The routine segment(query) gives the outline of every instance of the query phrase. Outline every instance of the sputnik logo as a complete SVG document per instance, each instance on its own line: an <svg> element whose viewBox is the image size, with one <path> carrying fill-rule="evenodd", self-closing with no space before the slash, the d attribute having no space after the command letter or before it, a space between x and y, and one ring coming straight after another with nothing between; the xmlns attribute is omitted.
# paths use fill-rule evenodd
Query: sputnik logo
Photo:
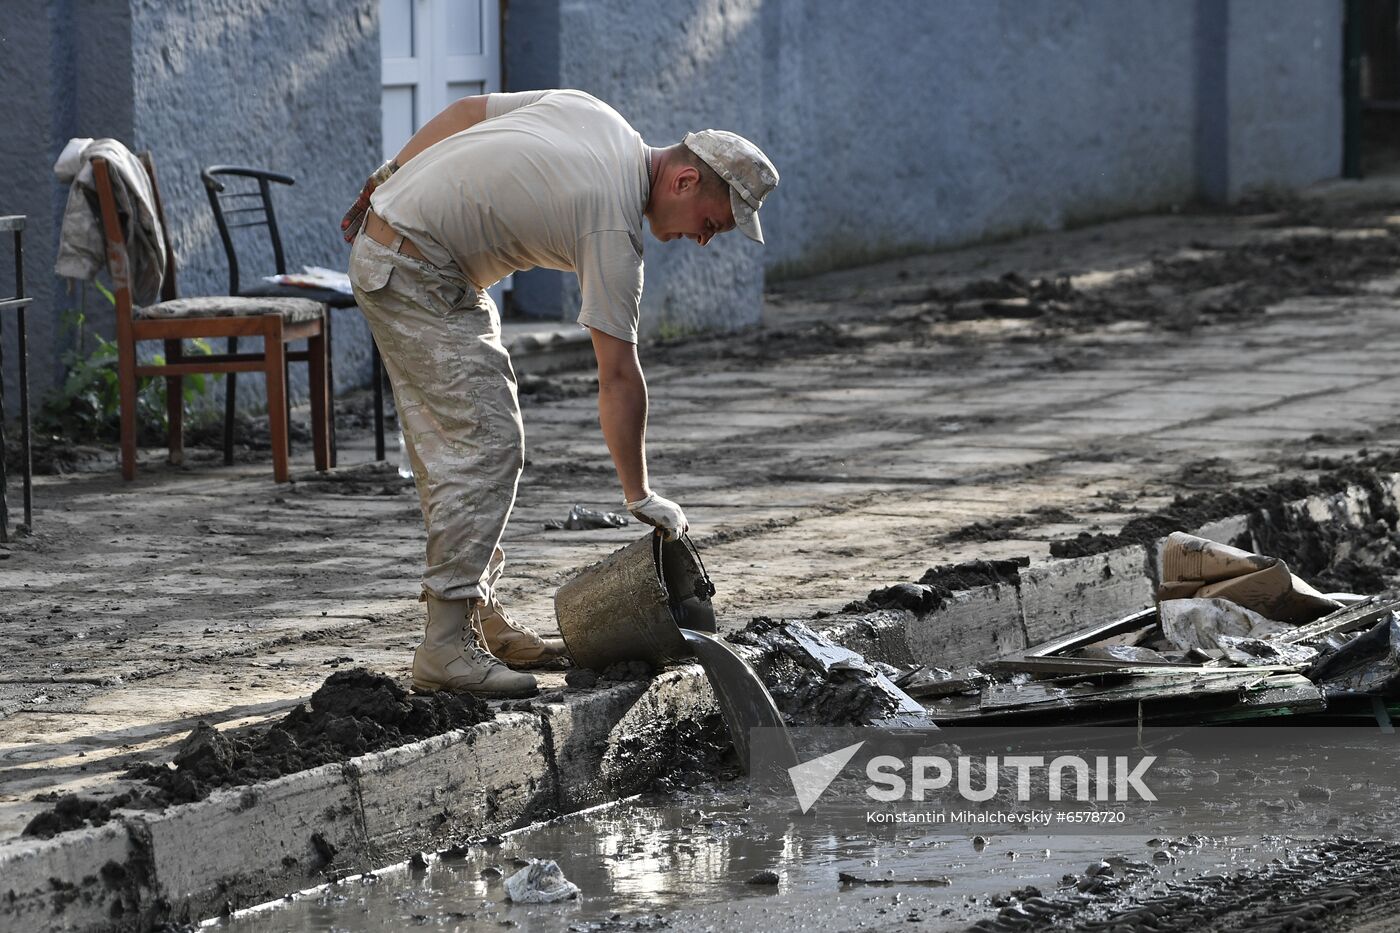
<svg viewBox="0 0 1400 933"><path fill-rule="evenodd" d="M862 741L789 768L788 772L802 812L806 814L865 743Z"/></svg>

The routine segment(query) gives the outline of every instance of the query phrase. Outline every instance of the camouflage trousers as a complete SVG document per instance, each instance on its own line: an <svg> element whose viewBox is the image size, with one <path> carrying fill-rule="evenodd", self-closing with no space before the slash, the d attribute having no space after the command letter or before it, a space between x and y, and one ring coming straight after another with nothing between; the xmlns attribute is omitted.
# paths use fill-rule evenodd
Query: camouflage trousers
<svg viewBox="0 0 1400 933"><path fill-rule="evenodd" d="M368 322L389 376L414 475L427 531L426 569L422 579L423 592L443 600L489 598L503 568L504 554L499 544L513 506L524 459L524 440L514 372L501 338L499 313L488 293L479 291L456 273L400 254L361 234L352 248L349 272L357 302Z"/></svg>

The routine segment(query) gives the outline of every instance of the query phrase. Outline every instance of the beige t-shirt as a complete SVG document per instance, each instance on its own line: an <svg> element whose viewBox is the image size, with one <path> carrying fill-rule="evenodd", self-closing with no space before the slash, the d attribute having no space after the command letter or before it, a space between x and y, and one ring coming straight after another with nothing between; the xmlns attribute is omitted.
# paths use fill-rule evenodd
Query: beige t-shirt
<svg viewBox="0 0 1400 933"><path fill-rule="evenodd" d="M481 289L515 271L540 267L577 272L582 296L579 323L635 343L643 282L642 222L649 189L643 140L615 110L588 94L573 89L490 94L484 121L435 144L411 159L373 193L372 208L439 266L453 266Z"/></svg>

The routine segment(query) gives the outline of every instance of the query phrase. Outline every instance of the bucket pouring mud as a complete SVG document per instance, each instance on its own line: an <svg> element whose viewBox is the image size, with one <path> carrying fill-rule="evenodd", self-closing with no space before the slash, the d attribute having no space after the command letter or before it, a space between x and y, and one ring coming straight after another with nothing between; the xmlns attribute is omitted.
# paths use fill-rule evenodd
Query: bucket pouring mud
<svg viewBox="0 0 1400 933"><path fill-rule="evenodd" d="M712 599L715 589L691 540L686 536L669 543L654 533L587 568L558 589L555 598L556 617L563 637L576 664L599 671L616 662L645 661L656 668L696 658L705 671L744 770L751 769L751 731L756 728L778 730L780 749L768 755L779 763L779 772L797 762L781 714L756 672L744 658L718 638Z"/></svg>
<svg viewBox="0 0 1400 933"><path fill-rule="evenodd" d="M555 610L560 632L576 665L600 671L617 662L644 661L657 668L689 659L694 655L680 628L713 633L717 629L711 597L716 592L693 543L684 534L677 541L666 541L659 535L652 533L617 551L583 571L559 588L555 596Z"/></svg>
<svg viewBox="0 0 1400 933"><path fill-rule="evenodd" d="M781 777L798 762L781 713L757 674L745 659L711 634L683 629L683 635L704 669L735 747L736 754L749 776L770 780ZM764 729L770 746L764 750L769 769L762 774L754 774L752 729Z"/></svg>

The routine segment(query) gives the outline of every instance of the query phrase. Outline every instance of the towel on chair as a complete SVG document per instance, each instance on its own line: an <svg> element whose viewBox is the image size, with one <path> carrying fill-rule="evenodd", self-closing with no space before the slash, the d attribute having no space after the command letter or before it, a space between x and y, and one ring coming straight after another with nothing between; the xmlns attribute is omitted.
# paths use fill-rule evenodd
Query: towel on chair
<svg viewBox="0 0 1400 933"><path fill-rule="evenodd" d="M113 139L71 138L53 167L60 181L71 184L62 224L55 273L64 277L91 280L107 265L106 246L91 161L95 156L107 160L127 250L133 301L137 306L158 302L166 263L165 241L156 210L154 194L150 179L140 160L122 143Z"/></svg>

